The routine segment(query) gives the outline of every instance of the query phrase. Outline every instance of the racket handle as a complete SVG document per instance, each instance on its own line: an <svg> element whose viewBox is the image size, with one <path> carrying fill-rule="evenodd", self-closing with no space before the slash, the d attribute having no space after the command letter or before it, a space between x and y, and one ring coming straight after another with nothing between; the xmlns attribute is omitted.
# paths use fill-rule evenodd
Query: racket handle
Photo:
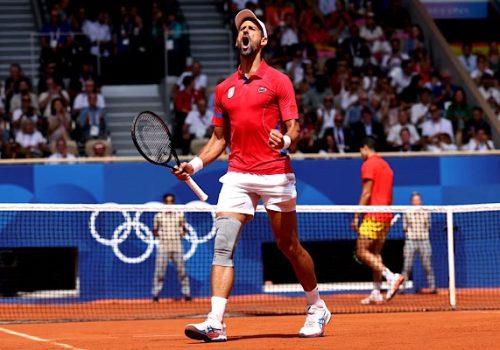
<svg viewBox="0 0 500 350"><path fill-rule="evenodd" d="M208 196L199 186L190 176L185 182L198 197L201 201L205 202L208 198Z"/></svg>

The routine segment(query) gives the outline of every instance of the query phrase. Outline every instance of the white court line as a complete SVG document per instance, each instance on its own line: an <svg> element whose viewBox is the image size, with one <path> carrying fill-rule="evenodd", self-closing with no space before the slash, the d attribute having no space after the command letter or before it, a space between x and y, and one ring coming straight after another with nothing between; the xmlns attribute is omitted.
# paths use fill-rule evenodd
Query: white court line
<svg viewBox="0 0 500 350"><path fill-rule="evenodd" d="M53 341L49 339L40 338L35 336L31 336L31 335L11 330L1 327L0 326L0 331L9 334L24 338L33 341L46 343L57 346L67 349L76 350L85 350L83 349L74 347L70 345Z"/></svg>

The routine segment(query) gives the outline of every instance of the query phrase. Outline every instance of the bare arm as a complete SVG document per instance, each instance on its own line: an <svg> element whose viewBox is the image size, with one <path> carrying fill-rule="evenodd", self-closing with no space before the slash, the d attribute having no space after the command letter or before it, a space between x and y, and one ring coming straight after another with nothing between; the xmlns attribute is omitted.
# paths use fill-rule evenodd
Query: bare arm
<svg viewBox="0 0 500 350"><path fill-rule="evenodd" d="M206 166L216 160L223 152L227 144L227 141L225 137L224 127L216 126L213 131L212 135L207 144L203 147L198 156L202 161L204 166ZM187 176L193 174L193 166L187 162L183 162L173 173L179 180L185 181L187 178Z"/></svg>
<svg viewBox="0 0 500 350"><path fill-rule="evenodd" d="M362 206L363 205L367 205L369 201L371 195L373 184L373 180L364 180L363 183L362 191L358 205Z"/></svg>
<svg viewBox="0 0 500 350"><path fill-rule="evenodd" d="M369 179L365 180L363 180L363 182L362 193L361 193L358 205L363 206L368 204L371 195L373 184L373 180ZM357 232L358 230L359 218L360 214L356 213L354 216L352 223L352 229Z"/></svg>
<svg viewBox="0 0 500 350"><path fill-rule="evenodd" d="M408 232L409 222L408 213L406 213L405 215L404 213L403 222L403 230L406 234Z"/></svg>
<svg viewBox="0 0 500 350"><path fill-rule="evenodd" d="M156 214L154 218L153 232L153 236L155 237L159 237L158 231L159 219L159 218Z"/></svg>
<svg viewBox="0 0 500 350"><path fill-rule="evenodd" d="M185 236L186 232L187 232L186 223L184 216L182 215L180 219L180 227L182 228L182 232L180 236L182 237Z"/></svg>
<svg viewBox="0 0 500 350"><path fill-rule="evenodd" d="M294 145L297 143L300 136L300 125L298 119L293 119L285 121L286 128L287 130L285 134L283 134L279 131L274 129L270 131L269 139L269 143L272 148L277 149L282 149L284 146L284 142L283 137L287 134L290 138L291 142L290 146Z"/></svg>

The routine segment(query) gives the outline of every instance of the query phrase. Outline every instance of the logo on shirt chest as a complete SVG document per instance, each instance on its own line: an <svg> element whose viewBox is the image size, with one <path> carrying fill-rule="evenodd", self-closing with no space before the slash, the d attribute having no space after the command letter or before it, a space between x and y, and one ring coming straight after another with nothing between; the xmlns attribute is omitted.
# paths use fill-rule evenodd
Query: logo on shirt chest
<svg viewBox="0 0 500 350"><path fill-rule="evenodd" d="M262 93L267 91L268 90L264 87L259 87L258 90L259 93Z"/></svg>
<svg viewBox="0 0 500 350"><path fill-rule="evenodd" d="M235 88L234 86L233 86L229 88L227 94L227 96L229 99L233 97L234 96Z"/></svg>

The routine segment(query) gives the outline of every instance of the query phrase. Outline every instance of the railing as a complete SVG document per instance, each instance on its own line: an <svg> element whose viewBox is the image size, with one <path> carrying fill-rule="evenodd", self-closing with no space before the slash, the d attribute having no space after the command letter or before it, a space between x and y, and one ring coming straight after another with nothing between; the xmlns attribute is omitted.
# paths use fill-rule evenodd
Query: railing
<svg viewBox="0 0 500 350"><path fill-rule="evenodd" d="M4 165L27 164L62 164L66 163L70 164L81 163L116 163L139 162L147 162L142 156L112 156L110 157L83 157L68 159L29 158L27 159L0 159L0 166ZM416 152L380 152L379 154L385 158L408 158L431 157L465 157L475 156L480 157L489 156L496 157L500 156L500 150L490 150L488 151L449 151L436 153L424 151ZM291 160L319 160L352 159L361 158L359 152L353 153L333 153L325 154L321 153L301 154L290 154ZM189 161L194 157L189 155L187 156L179 156L180 161ZM227 160L227 155L222 155L218 160Z"/></svg>

